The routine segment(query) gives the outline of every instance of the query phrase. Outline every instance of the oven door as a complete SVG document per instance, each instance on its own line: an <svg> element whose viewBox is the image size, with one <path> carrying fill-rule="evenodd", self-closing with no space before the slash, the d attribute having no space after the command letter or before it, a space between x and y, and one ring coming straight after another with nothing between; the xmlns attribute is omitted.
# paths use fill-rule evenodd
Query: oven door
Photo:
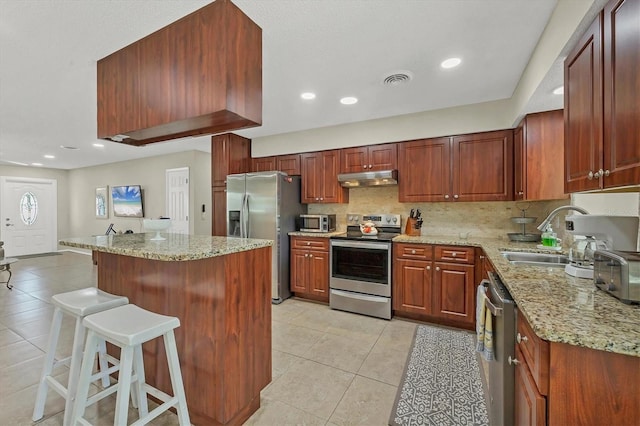
<svg viewBox="0 0 640 426"><path fill-rule="evenodd" d="M330 243L330 288L358 292L368 294L391 297L391 242L370 241L342 240L332 239Z"/></svg>

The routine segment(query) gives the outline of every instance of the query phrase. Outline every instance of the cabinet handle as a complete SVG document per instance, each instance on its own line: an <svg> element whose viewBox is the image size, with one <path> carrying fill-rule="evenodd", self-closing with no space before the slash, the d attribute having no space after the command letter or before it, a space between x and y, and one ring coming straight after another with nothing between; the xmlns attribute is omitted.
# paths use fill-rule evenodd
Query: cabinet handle
<svg viewBox="0 0 640 426"><path fill-rule="evenodd" d="M590 170L587 176L588 180L592 180L594 177L594 173L591 171Z"/></svg>
<svg viewBox="0 0 640 426"><path fill-rule="evenodd" d="M440 271L440 268L438 267L435 268L436 271Z"/></svg>
<svg viewBox="0 0 640 426"><path fill-rule="evenodd" d="M372 167L372 166L370 163L368 167L369 167L370 170Z"/></svg>
<svg viewBox="0 0 640 426"><path fill-rule="evenodd" d="M427 266L426 269L427 270L431 270L431 266Z"/></svg>
<svg viewBox="0 0 640 426"><path fill-rule="evenodd" d="M305 254L305 258L309 257L309 254Z"/></svg>
<svg viewBox="0 0 640 426"><path fill-rule="evenodd" d="M610 169L609 171L608 169L604 171L604 176L607 177L610 175Z"/></svg>
<svg viewBox="0 0 640 426"><path fill-rule="evenodd" d="M482 260L486 259L485 258L485 256L481 255L478 257Z"/></svg>
<svg viewBox="0 0 640 426"><path fill-rule="evenodd" d="M317 197L316 196L315 201L319 201L319 198Z"/></svg>
<svg viewBox="0 0 640 426"><path fill-rule="evenodd" d="M449 199L449 195L447 193L444 197L445 199Z"/></svg>
<svg viewBox="0 0 640 426"><path fill-rule="evenodd" d="M454 252L452 253L452 257L456 257L457 254Z"/></svg>
<svg viewBox="0 0 640 426"><path fill-rule="evenodd" d="M311 258L313 258L313 255L311 254L308 256Z"/></svg>
<svg viewBox="0 0 640 426"><path fill-rule="evenodd" d="M510 355L508 358L508 363L511 365L516 365L516 367L519 363L520 365L520 361L515 358L512 358Z"/></svg>
<svg viewBox="0 0 640 426"><path fill-rule="evenodd" d="M366 164L362 166L364 167L362 168L367 169L367 165Z"/></svg>
<svg viewBox="0 0 640 426"><path fill-rule="evenodd" d="M413 248L411 251L411 254L415 254L416 252Z"/></svg>
<svg viewBox="0 0 640 426"><path fill-rule="evenodd" d="M320 197L320 201L323 201L323 197Z"/></svg>
<svg viewBox="0 0 640 426"><path fill-rule="evenodd" d="M528 340L527 336L524 336L519 333L517 333L516 339L519 344L523 342L526 343Z"/></svg>
<svg viewBox="0 0 640 426"><path fill-rule="evenodd" d="M518 195L522 195L525 193L522 191L518 191L517 195L518 193Z"/></svg>
<svg viewBox="0 0 640 426"><path fill-rule="evenodd" d="M455 194L454 197L454 199L458 199L459 198L458 194Z"/></svg>

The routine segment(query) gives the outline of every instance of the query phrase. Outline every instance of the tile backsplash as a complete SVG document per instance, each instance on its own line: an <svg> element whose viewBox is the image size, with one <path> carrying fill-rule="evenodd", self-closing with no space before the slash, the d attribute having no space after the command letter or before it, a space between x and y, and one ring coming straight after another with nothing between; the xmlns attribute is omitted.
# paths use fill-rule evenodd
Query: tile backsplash
<svg viewBox="0 0 640 426"><path fill-rule="evenodd" d="M536 217L536 222L526 226L526 233L538 233L535 227L554 209L559 206L571 204L571 199L561 200L522 202L451 202L405 203L398 202L398 186L381 187L351 188L349 196L350 200L349 204L308 204L308 211L313 214L324 213L337 215L337 230L346 230L346 214L351 213L363 214L370 213L386 213L401 214L403 226L412 208L420 209L424 221L422 235L440 235L457 236L463 232L476 237L508 238L507 233L521 232L522 226L513 223L509 218L522 215L521 209L526 209L526 216ZM552 225L561 239L564 226L563 215L560 215L553 221Z"/></svg>

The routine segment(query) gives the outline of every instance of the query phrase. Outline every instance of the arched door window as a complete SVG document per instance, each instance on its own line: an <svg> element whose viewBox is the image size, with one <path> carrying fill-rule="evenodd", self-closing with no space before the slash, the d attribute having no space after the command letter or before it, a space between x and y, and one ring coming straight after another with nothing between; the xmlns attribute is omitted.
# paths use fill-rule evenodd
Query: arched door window
<svg viewBox="0 0 640 426"><path fill-rule="evenodd" d="M19 207L21 219L24 224L28 226L33 224L36 220L38 212L38 204L36 196L31 192L27 192L23 194L20 200L20 205Z"/></svg>

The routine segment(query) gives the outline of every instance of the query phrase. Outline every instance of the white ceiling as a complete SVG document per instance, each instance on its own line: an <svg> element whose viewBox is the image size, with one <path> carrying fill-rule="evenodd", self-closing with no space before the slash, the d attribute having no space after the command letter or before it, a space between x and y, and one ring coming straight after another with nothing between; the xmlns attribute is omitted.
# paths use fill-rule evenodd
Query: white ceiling
<svg viewBox="0 0 640 426"><path fill-rule="evenodd" d="M511 96L558 0L232 0L263 29L263 126L236 132L250 138L507 98ZM96 140L96 61L207 4L210 0L0 0L0 164L41 162L45 167L70 169L193 149L210 151L210 137L200 137L136 147ZM539 110L562 108L562 99L538 93L530 102L531 107ZM396 71L410 71L414 77L407 85L385 86L381 80ZM552 87L563 84L560 59L541 86ZM463 61L460 67L445 72L439 62L451 56L460 56ZM359 103L344 107L337 100L346 95L359 97ZM302 101L299 96L302 91L315 91L318 96L313 102ZM94 142L104 142L104 148L92 147ZM55 154L55 159L44 159L44 154ZM60 145L78 147L74 150L62 149Z"/></svg>

